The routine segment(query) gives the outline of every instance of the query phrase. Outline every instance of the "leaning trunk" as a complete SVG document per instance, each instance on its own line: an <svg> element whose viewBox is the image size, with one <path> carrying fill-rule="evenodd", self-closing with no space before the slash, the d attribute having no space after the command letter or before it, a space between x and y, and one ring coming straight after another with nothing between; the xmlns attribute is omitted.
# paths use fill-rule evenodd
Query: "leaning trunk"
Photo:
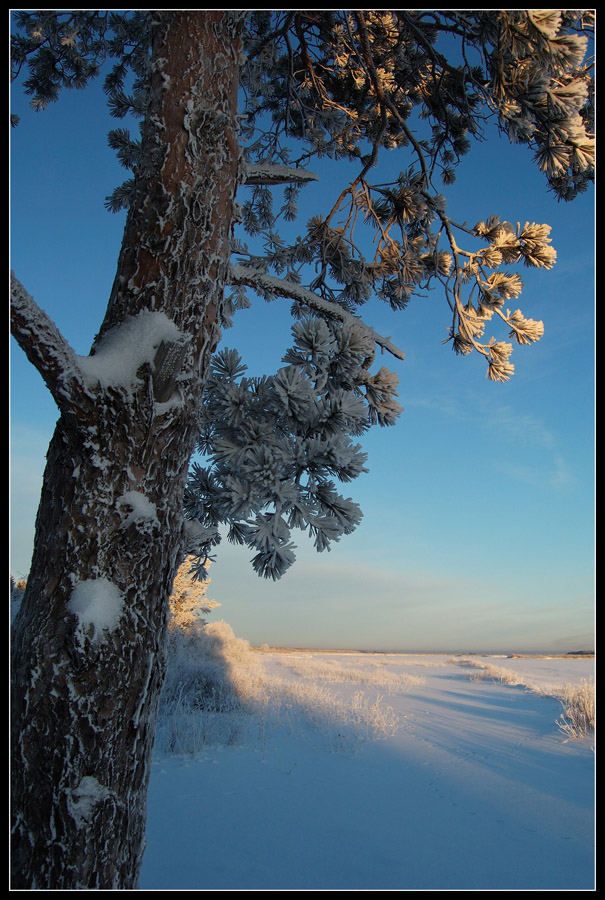
<svg viewBox="0 0 605 900"><path fill-rule="evenodd" d="M183 549L182 499L190 455L194 448L201 393L210 356L217 342L238 168L237 107L240 14L225 12L180 11L158 15L152 66L150 106L135 190L116 277L105 320L90 357L75 358L70 371L56 368L57 352L41 353L39 331L20 322L15 328L19 341L44 375L61 413L48 453L31 570L13 641L14 718L13 797L14 810L13 889L126 889L136 887L144 846L146 794L158 699L164 672L164 647L169 593Z"/></svg>

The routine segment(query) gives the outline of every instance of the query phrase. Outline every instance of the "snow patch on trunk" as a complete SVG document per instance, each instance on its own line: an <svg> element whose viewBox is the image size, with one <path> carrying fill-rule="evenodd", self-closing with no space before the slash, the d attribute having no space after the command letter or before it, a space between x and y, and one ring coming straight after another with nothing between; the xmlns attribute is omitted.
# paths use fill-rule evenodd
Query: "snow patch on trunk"
<svg viewBox="0 0 605 900"><path fill-rule="evenodd" d="M68 798L68 808L70 814L77 824L78 828L84 827L91 822L95 807L101 802L112 795L110 789L103 785L93 776L84 776Z"/></svg>
<svg viewBox="0 0 605 900"><path fill-rule="evenodd" d="M105 578L99 578L79 582L75 584L68 605L68 610L79 618L78 627L81 632L88 631L91 625L93 629L92 640L97 641L102 638L103 632L115 629L123 612L124 602L124 596L117 586Z"/></svg>
<svg viewBox="0 0 605 900"><path fill-rule="evenodd" d="M155 505L143 493L136 491L128 491L118 499L117 504L118 508L124 507L131 508L121 526L121 528L126 528L132 524L140 525L151 524L159 524Z"/></svg>
<svg viewBox="0 0 605 900"><path fill-rule="evenodd" d="M128 318L120 325L105 333L92 356L78 357L78 363L84 378L92 385L99 384L103 387L107 387L132 384L137 381L136 373L143 364L152 363L155 353L162 342L178 342L185 337L171 319L162 312L143 310L135 316Z"/></svg>

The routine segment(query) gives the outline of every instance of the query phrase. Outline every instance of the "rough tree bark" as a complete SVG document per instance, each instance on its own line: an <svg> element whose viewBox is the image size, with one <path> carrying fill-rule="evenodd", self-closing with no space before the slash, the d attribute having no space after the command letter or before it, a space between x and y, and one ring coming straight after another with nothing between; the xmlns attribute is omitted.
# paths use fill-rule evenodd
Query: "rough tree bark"
<svg viewBox="0 0 605 900"><path fill-rule="evenodd" d="M14 761L13 766L14 841L12 855L13 889L126 889L136 887L144 845L146 795L158 697L163 677L168 598L183 545L182 499L190 455L194 448L201 391L209 359L218 339L218 320L229 259L229 242L238 177L237 110L241 13L226 11L160 13L153 55L151 100L136 187L107 313L90 357L77 357L17 283L12 331L45 379L61 412L48 453L31 570L13 642ZM131 379L110 375L112 355L125 335L137 367Z"/></svg>

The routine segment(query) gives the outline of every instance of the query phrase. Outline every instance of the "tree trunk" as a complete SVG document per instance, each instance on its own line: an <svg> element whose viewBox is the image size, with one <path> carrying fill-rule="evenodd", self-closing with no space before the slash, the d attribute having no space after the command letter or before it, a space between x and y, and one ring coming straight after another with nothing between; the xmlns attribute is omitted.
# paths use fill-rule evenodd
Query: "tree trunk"
<svg viewBox="0 0 605 900"><path fill-rule="evenodd" d="M90 357L74 359L70 371L47 362L60 356L50 337L42 349L41 329L17 321L15 334L45 378L60 408L60 417L48 453L31 570L13 641L13 889L135 889L144 847L146 797L159 691L162 685L169 591L183 550L182 500L189 460L195 444L201 393L210 356L218 341L218 321L229 258L229 242L238 177L237 112L241 13L226 11L159 13L152 64L151 99L135 192L107 314Z"/></svg>

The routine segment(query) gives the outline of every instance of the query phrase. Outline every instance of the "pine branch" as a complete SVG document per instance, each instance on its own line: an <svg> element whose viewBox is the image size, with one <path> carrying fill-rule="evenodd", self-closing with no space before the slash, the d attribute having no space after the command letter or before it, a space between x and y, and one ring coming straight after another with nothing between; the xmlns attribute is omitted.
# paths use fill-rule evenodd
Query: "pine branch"
<svg viewBox="0 0 605 900"><path fill-rule="evenodd" d="M303 184L319 180L317 175L303 168L295 168L282 165L258 164L252 165L242 160L243 185L260 185L273 186L291 183Z"/></svg>
<svg viewBox="0 0 605 900"><path fill-rule="evenodd" d="M77 396L84 388L84 382L74 351L44 310L39 307L15 275L11 271L11 332L29 360L39 372L61 411L73 410Z"/></svg>
<svg viewBox="0 0 605 900"><path fill-rule="evenodd" d="M265 292L293 300L326 317L344 323L354 323L366 329L367 333L380 348L401 360L405 358L403 352L386 337L383 337L359 318L354 316L342 307L293 282L287 281L241 265L231 266L229 280L232 285L244 285Z"/></svg>

